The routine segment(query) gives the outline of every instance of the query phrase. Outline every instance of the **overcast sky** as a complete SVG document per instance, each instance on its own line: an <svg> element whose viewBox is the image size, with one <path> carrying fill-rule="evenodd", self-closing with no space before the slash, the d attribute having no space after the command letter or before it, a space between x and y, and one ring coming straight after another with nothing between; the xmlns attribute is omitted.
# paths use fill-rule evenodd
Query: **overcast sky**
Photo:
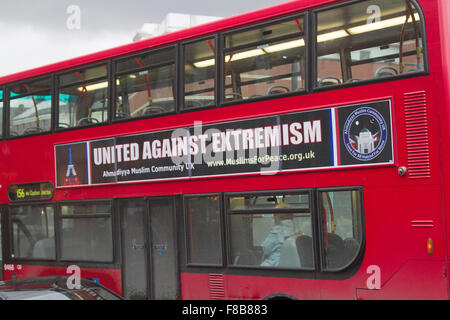
<svg viewBox="0 0 450 320"><path fill-rule="evenodd" d="M133 37L144 23L160 23L169 12L211 16L227 17L284 2L288 0L164 0L160 1L152 0L36 0L0 0L0 75L5 75L40 66L131 42Z"/></svg>

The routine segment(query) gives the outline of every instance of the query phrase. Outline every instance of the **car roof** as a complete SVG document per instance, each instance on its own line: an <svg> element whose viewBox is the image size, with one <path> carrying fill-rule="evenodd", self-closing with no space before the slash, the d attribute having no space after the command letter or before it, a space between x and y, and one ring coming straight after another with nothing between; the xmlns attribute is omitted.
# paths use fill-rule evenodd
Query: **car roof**
<svg viewBox="0 0 450 320"><path fill-rule="evenodd" d="M5 300L118 300L122 298L108 289L88 279L80 279L79 285L72 289L68 285L72 281L66 276L50 276L48 277L35 277L17 280L4 281L0 282L0 299Z"/></svg>

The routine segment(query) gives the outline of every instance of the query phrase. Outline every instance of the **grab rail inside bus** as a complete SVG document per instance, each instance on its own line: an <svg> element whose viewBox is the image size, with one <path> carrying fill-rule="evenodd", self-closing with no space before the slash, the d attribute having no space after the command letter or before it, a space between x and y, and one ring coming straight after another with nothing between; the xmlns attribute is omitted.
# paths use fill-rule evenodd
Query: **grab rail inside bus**
<svg viewBox="0 0 450 320"><path fill-rule="evenodd" d="M151 91L151 87L149 77L149 71L150 73L149 69L148 71L145 75L144 73L144 77L146 84L148 97L148 101L150 107L153 103ZM139 67L143 67L143 65L139 57L136 57L135 60Z"/></svg>
<svg viewBox="0 0 450 320"><path fill-rule="evenodd" d="M31 97L32 99L35 111L36 125L37 128L40 128L40 120L38 111L37 107L37 103L33 95ZM24 84L25 87L28 92L32 91L31 90L28 84Z"/></svg>
<svg viewBox="0 0 450 320"><path fill-rule="evenodd" d="M325 192L322 194L325 194L328 205L329 206L331 223L331 234L335 234L336 226L334 216L334 212L330 197L329 192ZM327 212L326 207L322 204L324 220L324 224L323 225L325 230L324 231L325 251L329 250L328 249L328 233L327 224L328 226L327 219Z"/></svg>
<svg viewBox="0 0 450 320"><path fill-rule="evenodd" d="M412 19L413 29L414 27L415 41L416 46L417 66L421 65L420 64L420 60L423 55L422 49L419 43L420 32L420 28L418 28L416 18L414 14L413 9L409 1L405 1L406 5L407 12L406 19L402 27L400 42L399 63L399 70L401 75L405 70L405 66L403 62L403 55L404 57L403 50L404 39L406 32L406 27L409 22L410 18Z"/></svg>
<svg viewBox="0 0 450 320"><path fill-rule="evenodd" d="M85 96L87 101L88 109L88 118L91 118L92 114L92 108L90 102L90 98L89 93L85 84L83 84L80 92L78 96L74 110L75 115L76 114L81 105L81 100L83 96ZM75 74L79 81L83 80L82 76L79 71L76 71ZM81 119L77 121L77 126L81 125L80 124L80 121L86 119L84 118Z"/></svg>

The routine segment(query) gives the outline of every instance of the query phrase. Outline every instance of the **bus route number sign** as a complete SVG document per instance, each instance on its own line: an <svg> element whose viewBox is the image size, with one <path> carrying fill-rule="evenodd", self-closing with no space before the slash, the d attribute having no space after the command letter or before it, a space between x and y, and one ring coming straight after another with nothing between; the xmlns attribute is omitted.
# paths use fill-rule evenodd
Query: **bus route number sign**
<svg viewBox="0 0 450 320"><path fill-rule="evenodd" d="M13 184L8 187L8 197L11 202L35 201L48 200L52 200L54 193L54 187L52 182L38 182L36 183Z"/></svg>

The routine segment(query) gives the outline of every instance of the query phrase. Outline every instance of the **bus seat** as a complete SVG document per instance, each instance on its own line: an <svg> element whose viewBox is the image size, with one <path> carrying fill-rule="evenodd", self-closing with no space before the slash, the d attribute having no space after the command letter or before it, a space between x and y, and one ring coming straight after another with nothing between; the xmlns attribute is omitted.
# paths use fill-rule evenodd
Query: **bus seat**
<svg viewBox="0 0 450 320"><path fill-rule="evenodd" d="M280 256L279 267L290 268L300 268L301 264L300 263L300 258L298 254L296 243L296 240L297 236L291 236L286 239L283 244L280 250Z"/></svg>
<svg viewBox="0 0 450 320"><path fill-rule="evenodd" d="M304 235L302 235L296 238L296 246L299 258L300 258L302 268L313 268L314 266L313 259L314 261L313 254L312 237Z"/></svg>
<svg viewBox="0 0 450 320"><path fill-rule="evenodd" d="M166 113L167 112L165 108L161 106L155 105L151 105L151 106L144 107L146 108L142 111L142 115L145 116L157 114Z"/></svg>
<svg viewBox="0 0 450 320"><path fill-rule="evenodd" d="M377 69L375 73L375 78L385 77L389 77L393 76L398 75L398 70L393 67L386 66L382 66Z"/></svg>
<svg viewBox="0 0 450 320"><path fill-rule="evenodd" d="M290 89L284 86L279 85L275 85L273 86L272 86L267 90L266 95L271 95L285 93L289 93L290 91Z"/></svg>
<svg viewBox="0 0 450 320"><path fill-rule="evenodd" d="M258 265L260 262L255 252L249 249L243 249L242 251L238 252L234 259L233 264L238 265L247 265L249 266Z"/></svg>
<svg viewBox="0 0 450 320"><path fill-rule="evenodd" d="M328 248L326 252L326 257L327 267L331 269L338 269L344 266L346 263L344 243L342 239L339 235L332 233L327 233L328 244Z"/></svg>
<svg viewBox="0 0 450 320"><path fill-rule="evenodd" d="M339 78L332 76L327 76L320 79L319 78L318 85L320 87L332 85L337 85L341 84L341 80Z"/></svg>
<svg viewBox="0 0 450 320"><path fill-rule="evenodd" d="M121 111L117 111L115 115L115 119L125 119L130 117L130 114L126 112Z"/></svg>
<svg viewBox="0 0 450 320"><path fill-rule="evenodd" d="M45 259L51 259L55 257L55 243L54 238L44 238L42 239L37 241L33 247L32 258Z"/></svg>
<svg viewBox="0 0 450 320"><path fill-rule="evenodd" d="M35 134L40 133L44 131L42 128L38 127L29 127L25 129L22 134L25 135L31 134Z"/></svg>
<svg viewBox="0 0 450 320"><path fill-rule="evenodd" d="M354 259L356 257L355 256L359 250L360 246L359 242L353 238L347 238L342 242L344 243L344 247L346 259L346 263L348 263Z"/></svg>
<svg viewBox="0 0 450 320"><path fill-rule="evenodd" d="M239 93L233 92L229 92L231 93L225 93L225 101L241 100L244 99L242 95Z"/></svg>
<svg viewBox="0 0 450 320"><path fill-rule="evenodd" d="M361 79L353 78L351 78L346 81L344 82L347 83L355 83L361 81Z"/></svg>
<svg viewBox="0 0 450 320"><path fill-rule="evenodd" d="M79 119L77 122L77 126L81 126L95 124L99 123L99 120L95 118L91 117L86 117Z"/></svg>

